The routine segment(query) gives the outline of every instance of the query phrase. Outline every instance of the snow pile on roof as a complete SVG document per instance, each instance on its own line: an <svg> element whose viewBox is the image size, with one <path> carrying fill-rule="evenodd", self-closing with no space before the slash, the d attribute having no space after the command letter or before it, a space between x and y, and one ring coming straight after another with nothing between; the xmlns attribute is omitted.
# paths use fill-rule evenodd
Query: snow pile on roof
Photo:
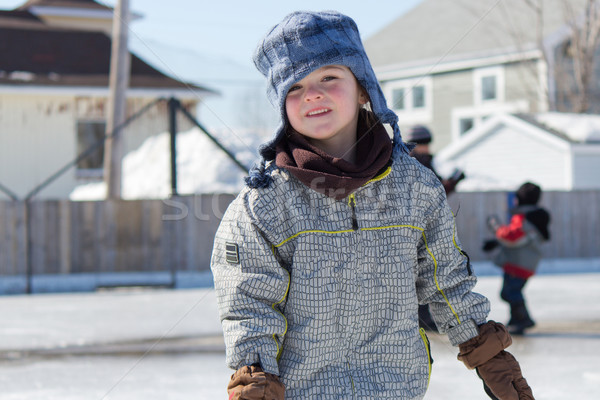
<svg viewBox="0 0 600 400"><path fill-rule="evenodd" d="M484 171L480 171L468 169L466 172L466 178L458 183L455 191L462 192L474 192L497 191L513 191L523 182L524 178L511 176L505 177L492 176ZM450 176L455 167L453 164L450 169L447 166L439 168L439 173L445 178Z"/></svg>
<svg viewBox="0 0 600 400"><path fill-rule="evenodd" d="M550 128L560 132L566 135L574 141L579 142L600 142L600 115L581 114L571 113L545 112L547 113L536 113L534 116L538 122Z"/></svg>
<svg viewBox="0 0 600 400"><path fill-rule="evenodd" d="M177 133L177 188L180 195L203 193L237 193L243 186L243 178L247 174L239 167L198 128L194 128L189 131ZM168 198L171 192L170 163L170 138L167 131L145 140L141 146L124 157L122 169L122 199L155 199ZM257 134L248 132L243 133L230 131L224 132L211 132L223 146L233 153L240 162L249 167L254 163L257 157L256 148L266 139ZM71 200L100 200L106 198L106 187L104 182L96 182L76 187L69 196Z"/></svg>

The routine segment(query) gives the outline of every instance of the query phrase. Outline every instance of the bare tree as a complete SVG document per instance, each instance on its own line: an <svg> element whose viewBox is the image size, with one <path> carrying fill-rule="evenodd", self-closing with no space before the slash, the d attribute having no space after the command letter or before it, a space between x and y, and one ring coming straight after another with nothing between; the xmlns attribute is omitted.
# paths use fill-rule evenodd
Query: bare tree
<svg viewBox="0 0 600 400"><path fill-rule="evenodd" d="M543 6L544 4L543 0L523 0L533 11L535 16L535 29L536 27L535 35L537 48L541 51L544 62L546 66L549 66L551 62L551 55L547 48L544 45L544 10ZM536 67L529 68L538 82L538 87L543 93L546 100L546 104L550 105L551 110L554 103L550 97L551 96L548 85L544 82L539 82L539 75Z"/></svg>
<svg viewBox="0 0 600 400"><path fill-rule="evenodd" d="M597 0L588 0L582 5L579 1L575 6L571 0L558 0L564 16L565 30L565 35L562 43L546 43L545 20L548 5L546 0L521 0L534 14L533 22L535 29L535 40L536 46L541 52L543 60L548 71L548 86L545 81L540 81L539 72L535 63L524 65L523 88L529 87L531 82L536 82L542 96L546 99L550 110L580 113L593 111L591 108L595 94L598 90L598 84L596 80L596 61L595 57L600 38L600 7ZM505 14L503 31L512 38L517 48L524 51L527 40L522 27L513 24L511 16L512 9L509 4L499 4Z"/></svg>
<svg viewBox="0 0 600 400"><path fill-rule="evenodd" d="M565 0L564 3L566 19L571 31L571 38L565 45L565 55L570 59L572 66L572 74L571 79L573 86L572 90L567 91L566 95L572 108L571 112L582 113L590 111L590 104L593 94L596 89L595 68L595 59L596 51L600 37L600 9L596 0L588 0L583 14L579 13Z"/></svg>
<svg viewBox="0 0 600 400"><path fill-rule="evenodd" d="M544 42L544 0L523 0L534 11L536 24L536 40L538 48L542 51L544 60L549 69L550 78L555 86L555 91L550 91L546 88L546 96L551 109L557 111L565 111L579 113L589 112L593 94L596 90L595 67L595 56L600 36L600 9L596 0L587 0L584 8L575 9L569 0L562 0L562 6L565 18L565 23L568 28L569 38L556 49L549 49Z"/></svg>

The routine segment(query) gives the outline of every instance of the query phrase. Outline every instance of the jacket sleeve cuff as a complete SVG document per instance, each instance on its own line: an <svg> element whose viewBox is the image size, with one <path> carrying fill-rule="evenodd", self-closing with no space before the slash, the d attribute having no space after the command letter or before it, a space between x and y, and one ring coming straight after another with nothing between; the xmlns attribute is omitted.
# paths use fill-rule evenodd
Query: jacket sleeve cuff
<svg viewBox="0 0 600 400"><path fill-rule="evenodd" d="M470 339L479 335L479 329L477 325L474 320L470 319L457 326L450 328L447 332L448 337L450 342L453 346L457 346L469 340Z"/></svg>
<svg viewBox="0 0 600 400"><path fill-rule="evenodd" d="M263 371L267 372L271 374L279 376L280 375L277 360L274 358L269 357L267 358L259 360L263 370Z"/></svg>
<svg viewBox="0 0 600 400"><path fill-rule="evenodd" d="M279 376L279 370L277 360L273 357L269 357L261 356L261 354L267 354L267 351L261 352L263 353L255 352L251 353L246 356L244 360L243 365L249 365L259 364L264 372Z"/></svg>

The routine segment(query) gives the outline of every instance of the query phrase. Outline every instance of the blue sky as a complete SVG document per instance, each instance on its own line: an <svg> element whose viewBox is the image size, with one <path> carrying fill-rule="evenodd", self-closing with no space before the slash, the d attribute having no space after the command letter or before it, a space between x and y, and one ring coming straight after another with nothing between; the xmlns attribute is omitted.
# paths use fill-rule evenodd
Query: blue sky
<svg viewBox="0 0 600 400"><path fill-rule="evenodd" d="M178 79L203 85L219 90L222 94L221 98L208 100L201 116L207 125L216 128L223 126L233 127L244 123L238 119L248 119L248 115L234 112L257 96L262 96L264 81L252 64L251 58L255 47L264 34L287 14L300 9L309 10L319 10L334 9L349 15L356 21L362 36L366 38L378 31L423 0L378 0L374 1L336 0L306 0L301 2L276 0L259 1L237 0L206 1L201 0L130 0L131 11L144 16L130 24L130 47L139 55L164 72ZM11 9L24 4L26 0L0 0L0 9ZM101 0L105 5L114 6L118 0ZM268 107L267 103L261 102L259 108Z"/></svg>
<svg viewBox="0 0 600 400"><path fill-rule="evenodd" d="M276 0L260 1L234 0L211 1L195 0L130 0L132 10L144 15L143 19L133 23L132 29L135 34L147 39L162 40L209 55L225 55L236 61L249 64L255 46L266 31L289 13L300 9L315 10L334 9L344 13L355 19L363 36L367 38L422 0L394 0L360 1L350 0L320 1L306 0L301 2ZM103 0L104 4L115 5L116 0Z"/></svg>

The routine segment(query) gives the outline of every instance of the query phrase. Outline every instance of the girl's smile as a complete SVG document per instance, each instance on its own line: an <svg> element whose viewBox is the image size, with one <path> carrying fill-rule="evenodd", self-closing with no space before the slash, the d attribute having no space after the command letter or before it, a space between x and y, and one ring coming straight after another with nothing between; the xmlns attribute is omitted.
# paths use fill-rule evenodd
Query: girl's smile
<svg viewBox="0 0 600 400"><path fill-rule="evenodd" d="M318 110L310 111L305 115L308 117L319 116L330 111L329 109L316 109Z"/></svg>

